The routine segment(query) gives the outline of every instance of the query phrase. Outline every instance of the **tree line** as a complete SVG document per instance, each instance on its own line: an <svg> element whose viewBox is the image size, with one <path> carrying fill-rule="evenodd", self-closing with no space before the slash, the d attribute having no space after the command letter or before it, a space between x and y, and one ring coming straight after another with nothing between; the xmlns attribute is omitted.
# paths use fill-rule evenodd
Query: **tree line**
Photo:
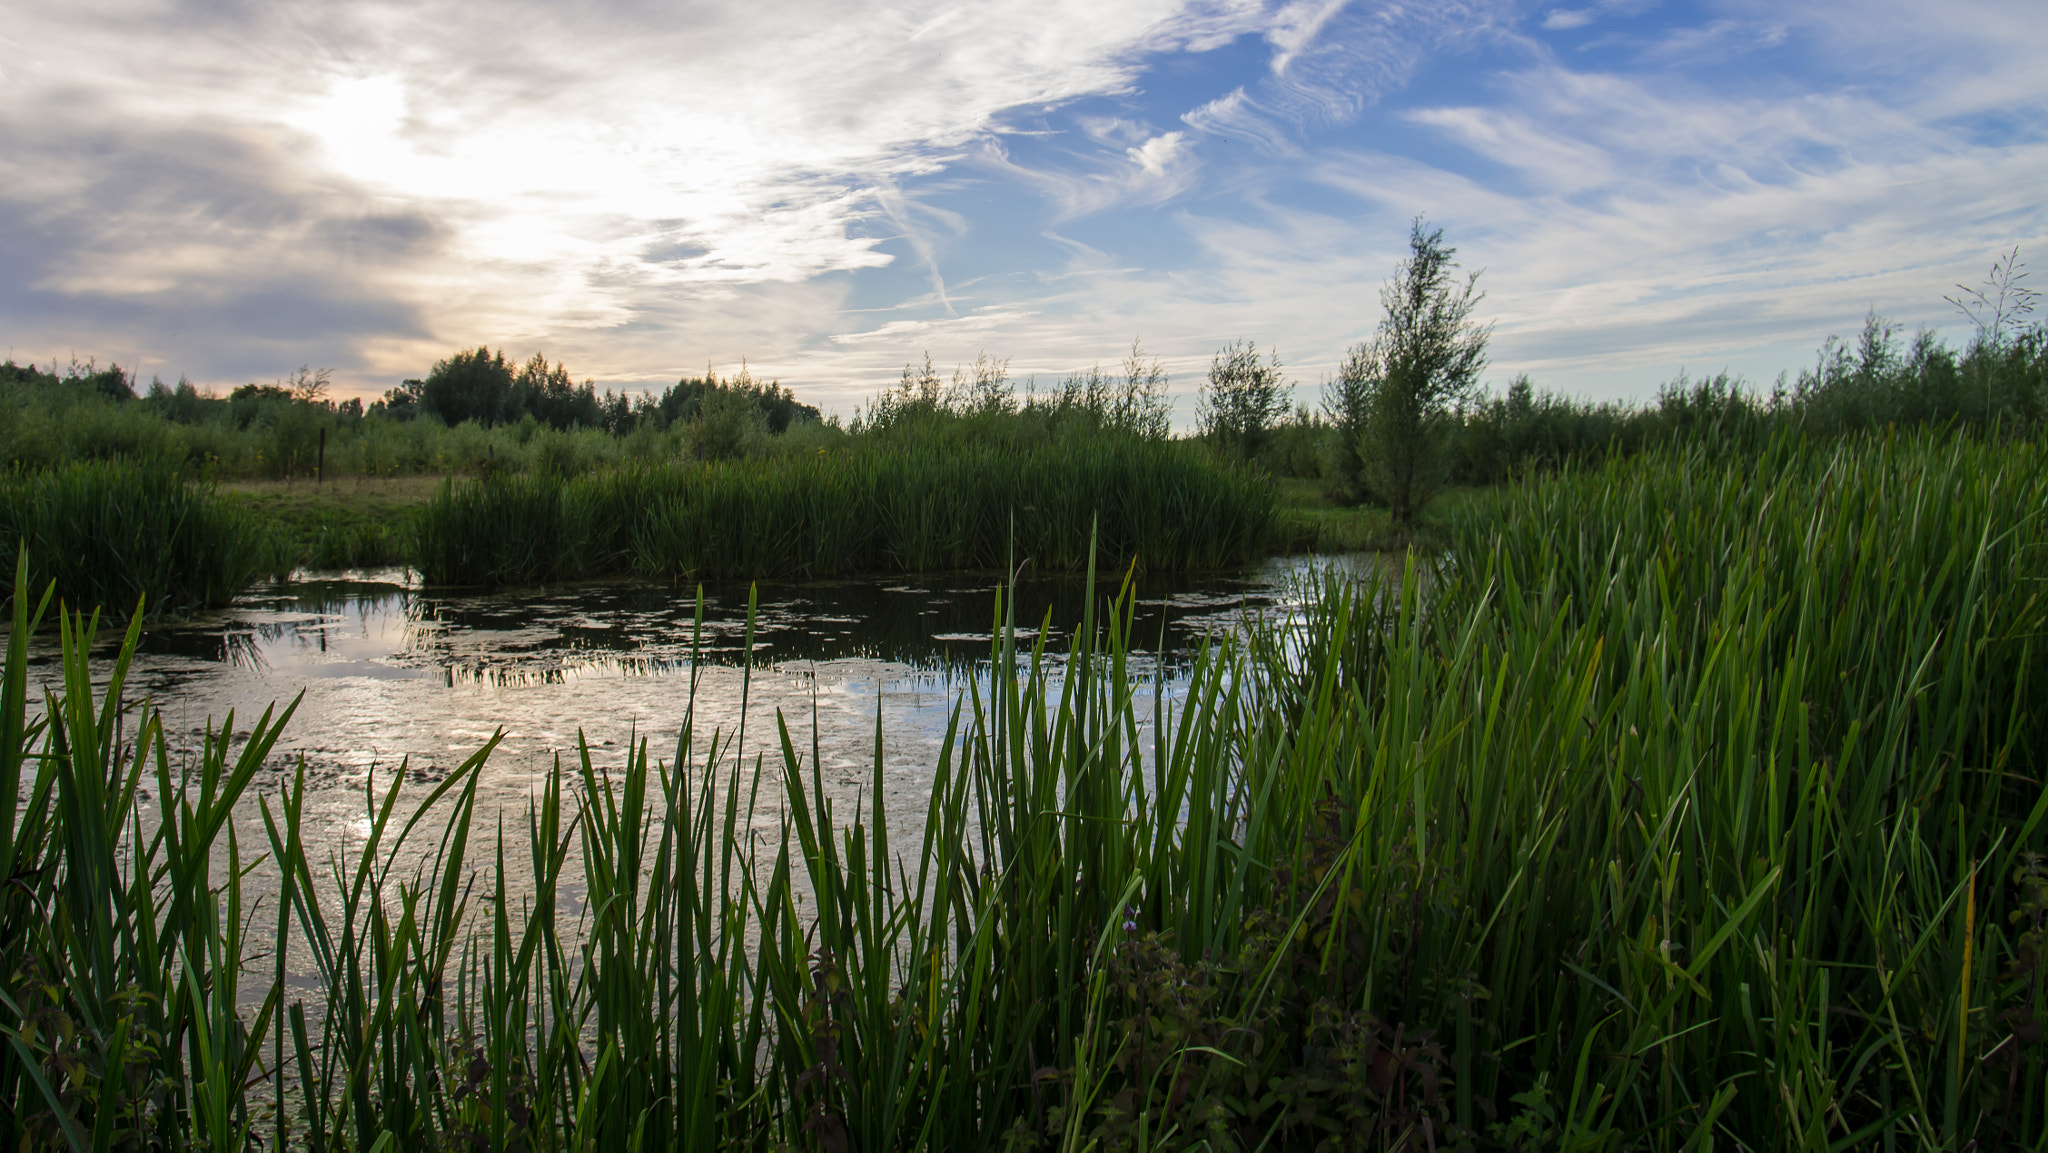
<svg viewBox="0 0 2048 1153"><path fill-rule="evenodd" d="M708 369L702 377L682 379L659 395L606 391L600 397L592 380L576 385L562 362L551 363L539 352L515 369L503 352L480 346L438 361L425 378L407 379L372 405L370 412L405 421L429 414L450 427L473 420L487 427L517 423L529 417L556 430L600 429L619 436L645 426L660 431L703 415L725 416L731 410L757 409L766 434L781 434L794 422L818 422L822 416L815 406L804 404L778 382L757 383L745 368L723 381Z"/></svg>

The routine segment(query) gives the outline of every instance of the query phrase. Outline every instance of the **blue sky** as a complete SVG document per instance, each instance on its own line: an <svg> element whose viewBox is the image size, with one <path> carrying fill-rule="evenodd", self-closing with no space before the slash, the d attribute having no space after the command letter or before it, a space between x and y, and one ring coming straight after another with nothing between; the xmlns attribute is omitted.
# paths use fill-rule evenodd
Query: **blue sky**
<svg viewBox="0 0 2048 1153"><path fill-rule="evenodd" d="M1042 0L857 5L826 0L591 4L31 0L0 28L0 353L40 362L91 357L216 387L330 367L340 393L376 394L462 345L544 353L608 387L659 387L686 373L741 364L843 415L928 352L942 370L986 352L1038 381L1122 356L1135 338L1167 364L1185 413L1215 349L1242 337L1276 350L1304 401L1377 318L1377 292L1421 214L1482 274L1495 385L1525 371L1541 386L1590 397L1645 397L1679 372L1735 371L1760 384L1807 361L1825 335L1855 330L1868 310L1963 337L1962 320L1942 298L2016 244L2028 260L2048 233L2048 22L2025 3L1430 3Z"/></svg>

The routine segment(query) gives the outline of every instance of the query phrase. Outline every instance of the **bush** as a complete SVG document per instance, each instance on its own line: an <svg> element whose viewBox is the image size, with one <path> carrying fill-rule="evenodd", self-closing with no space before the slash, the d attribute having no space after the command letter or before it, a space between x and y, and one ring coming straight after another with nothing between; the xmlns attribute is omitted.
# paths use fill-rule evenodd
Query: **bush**
<svg viewBox="0 0 2048 1153"><path fill-rule="evenodd" d="M685 426L684 439L692 455L703 461L731 461L758 455L766 449L769 432L767 416L751 396L737 389L714 388L706 391L700 398L693 415Z"/></svg>

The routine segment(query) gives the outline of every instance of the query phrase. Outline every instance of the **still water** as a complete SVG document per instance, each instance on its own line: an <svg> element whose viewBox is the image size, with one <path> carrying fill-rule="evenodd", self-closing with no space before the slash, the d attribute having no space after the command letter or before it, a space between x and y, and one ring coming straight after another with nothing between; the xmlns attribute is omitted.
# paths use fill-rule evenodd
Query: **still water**
<svg viewBox="0 0 2048 1153"><path fill-rule="evenodd" d="M617 773L636 741L646 740L650 759L676 765L686 717L694 736L682 756L700 774L717 734L719 781L732 772L757 799L740 835L769 858L781 843L783 811L780 723L786 723L807 778L813 767L842 824L882 806L898 853L914 852L950 716L964 694L989 676L996 578L972 573L824 583L707 586L699 590L638 582L480 593L422 588L402 570L313 575L257 589L208 618L150 626L130 669L126 699L159 709L176 772L231 714L238 734L267 708L298 705L231 821L243 856L245 901L259 939L274 931L279 883L259 807L306 774L302 832L329 925L339 925L341 888L328 882L330 860L351 871L371 830L369 787L385 790L405 767L399 814L498 732L503 740L479 774L470 874L489 893L494 830L503 830L508 891L531 891L525 818L557 760L573 772L584 740L598 769ZM1371 563L1347 558L1292 558L1230 573L1139 579L1129 666L1138 680L1140 724L1183 693L1195 651L1252 614L1285 614L1299 604L1317 570ZM1080 581L1026 580L1016 590L1020 650L1042 630L1055 685L1088 596ZM438 844L439 823L428 819L410 844L377 852L386 885L417 874ZM304 947L287 950L289 992L321 1017L323 986ZM573 848L557 896L562 929L579 934L586 913L580 863ZM31 684L58 688L63 672L48 636L32 647ZM137 829L149 836L157 811L154 776L142 782ZM94 656L96 688L104 689L113 650L104 634ZM226 837L217 843L211 886L227 882ZM809 892L800 866L790 894L801 908ZM1097 589L1099 615L1114 586ZM262 982L244 986L252 1007Z"/></svg>
<svg viewBox="0 0 2048 1153"><path fill-rule="evenodd" d="M746 767L765 757L758 831L778 827L781 720L808 763L814 749L826 792L842 802L883 803L897 829L919 824L951 710L974 676L987 676L996 578L970 574L823 583L706 586L698 623L698 588L626 582L485 593L422 588L401 570L312 575L252 591L223 614L147 630L130 673L129 694L159 708L173 753L191 753L231 712L240 731L268 706L299 702L250 799L277 792L302 765L307 776L308 846L341 850L367 830L364 786L408 766L408 778L437 779L500 731L504 738L481 774L478 817L517 827L557 756L570 768L586 740L598 767L617 769L635 741L646 740L651 758L675 764L685 717L693 721L692 763L700 766L715 732ZM1143 702L1176 696L1195 648L1250 613L1286 612L1309 572L1331 561L1296 557L1223 574L1140 578L1131 666L1149 684ZM1081 581L1027 579L1017 589L1020 648L1043 626L1048 653L1064 653L1087 599ZM47 652L31 676L54 679L60 672ZM883 762L882 796L872 796L877 739ZM754 597L752 651L746 646L750 594Z"/></svg>

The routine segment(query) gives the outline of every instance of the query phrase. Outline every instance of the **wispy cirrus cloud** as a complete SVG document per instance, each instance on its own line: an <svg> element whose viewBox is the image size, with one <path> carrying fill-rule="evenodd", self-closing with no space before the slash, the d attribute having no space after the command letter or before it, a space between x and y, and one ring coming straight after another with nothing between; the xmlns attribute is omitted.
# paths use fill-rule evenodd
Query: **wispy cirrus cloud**
<svg viewBox="0 0 2048 1153"><path fill-rule="evenodd" d="M1789 94L1784 83L1719 85L1663 67L1692 36L1683 29L1638 44L1627 69L1579 71L1556 57L1500 75L1489 103L1413 107L1402 115L1460 150L1431 164L1369 152L1328 160L1320 177L1370 203L1427 209L1465 240L1467 254L1490 267L1501 364L1613 392L1625 378L1640 392L1646 372L1731 365L1756 379L1796 364L1826 331L1846 329L1868 308L1914 323L1955 323L1940 294L1954 280L1974 277L1991 252L2048 234L2048 213L2027 190L2048 175L2048 144L2038 131L2002 131L1985 139L1955 132L1953 117L1991 111L2041 124L2039 109L2005 103L2005 92L1977 109L1957 109L1945 85L1903 90L1836 81ZM1887 50L1853 64L1883 69L1902 52L1926 52L1928 44L1899 27ZM1959 72L1977 67L1985 56L1960 43L1922 63ZM1735 38L1761 51L1786 39L1760 22ZM1802 12L1772 11L1796 27Z"/></svg>
<svg viewBox="0 0 2048 1153"><path fill-rule="evenodd" d="M1216 345L1243 335L1277 347L1310 386L1373 324L1376 293L1417 213L1442 226L1491 291L1497 367L1571 389L1638 394L1684 364L1767 376L1869 308L1940 324L1942 289L1979 273L1993 250L2048 237L2037 189L2048 172L2048 31L2024 2L1964 0L1934 22L1917 5L1721 0L1683 11L1637 0L1568 4L1386 0L936 0L859 7L817 0L566 8L541 2L31 0L0 27L0 320L14 356L100 355L224 384L323 363L366 392L419 372L458 343L539 348L608 383L643 385L742 357L843 412L929 348L941 363L1012 354L1017 375L1057 375L1145 339L1190 394Z"/></svg>

